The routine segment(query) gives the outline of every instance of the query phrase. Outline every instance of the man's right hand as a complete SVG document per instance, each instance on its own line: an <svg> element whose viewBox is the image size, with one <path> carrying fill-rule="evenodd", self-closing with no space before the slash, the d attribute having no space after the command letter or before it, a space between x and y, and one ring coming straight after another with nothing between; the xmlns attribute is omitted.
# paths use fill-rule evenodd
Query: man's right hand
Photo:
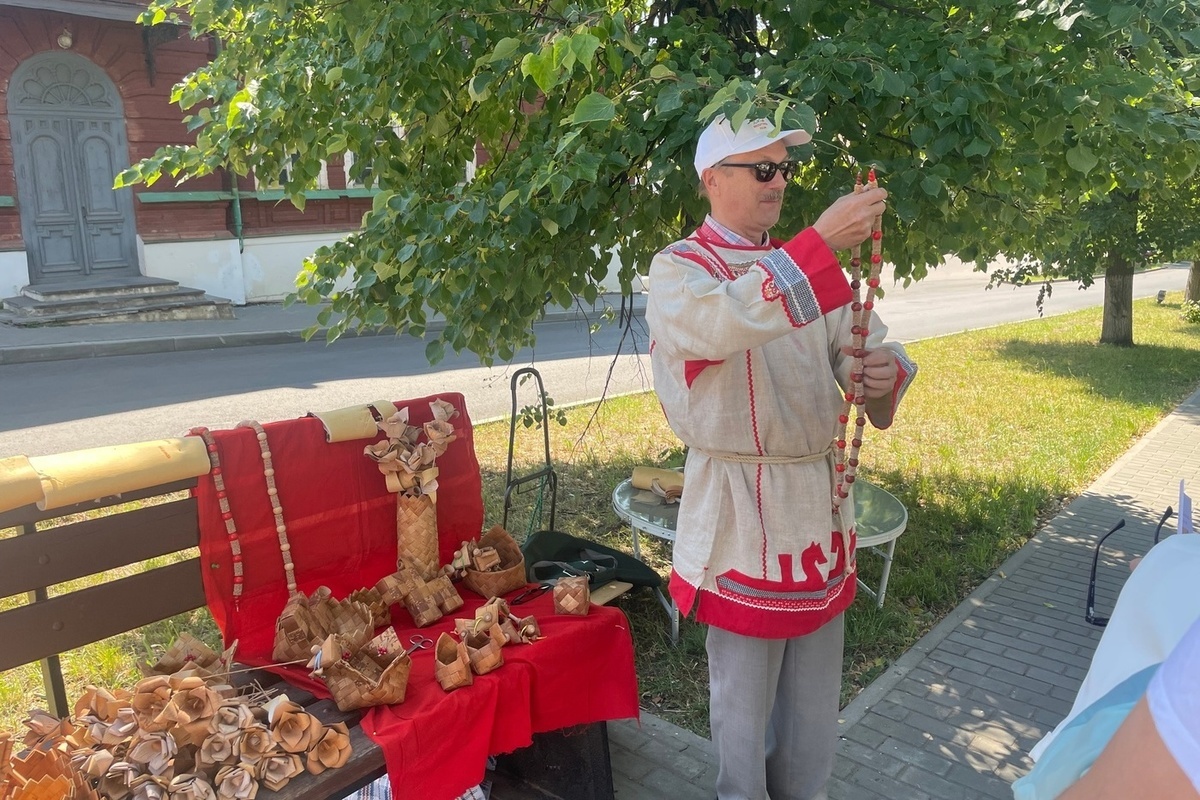
<svg viewBox="0 0 1200 800"><path fill-rule="evenodd" d="M849 248L862 242L870 236L874 218L884 213L887 191L881 188L871 188L861 192L844 195L834 202L820 217L812 227L822 238L830 249L836 251Z"/></svg>

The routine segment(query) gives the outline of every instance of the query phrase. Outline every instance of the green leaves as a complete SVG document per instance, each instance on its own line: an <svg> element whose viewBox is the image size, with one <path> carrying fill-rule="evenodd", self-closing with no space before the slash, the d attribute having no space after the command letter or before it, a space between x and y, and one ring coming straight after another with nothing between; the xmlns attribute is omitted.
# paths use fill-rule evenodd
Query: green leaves
<svg viewBox="0 0 1200 800"><path fill-rule="evenodd" d="M572 123L578 125L593 122L608 122L614 119L616 112L615 105L611 99L597 92L592 92L583 98L576 107L571 119Z"/></svg>
<svg viewBox="0 0 1200 800"><path fill-rule="evenodd" d="M527 53L523 58L521 64L522 74L533 79L540 90L547 93L572 74L577 65L589 73L594 71L594 56L601 43L598 37L589 32L580 32L572 35L563 35L556 38L549 46L543 47L540 51Z"/></svg>
<svg viewBox="0 0 1200 800"><path fill-rule="evenodd" d="M555 62L553 49L533 53L529 53L524 56L521 63L521 71L523 75L531 77L542 92L549 92L557 83L560 75L560 71Z"/></svg>
<svg viewBox="0 0 1200 800"><path fill-rule="evenodd" d="M900 15L880 5L792 4L686 4L686 14L647 16L643 7L620 3L586 7L559 0L533 8L483 0L464 5L441 0L345 0L311 7L282 0L182 0L194 34L223 42L213 64L184 77L171 96L189 114L196 144L165 148L117 177L121 186L211 174L277 176L288 165L287 195L297 204L341 153L353 154L352 174L378 191L356 231L312 256L298 279L297 299L327 306L332 337L359 326L387 325L426 340L428 359L467 349L488 361L525 347L546 304L594 296L599 285L626 287L657 250L694 226L706 211L691 165L697 135L719 113L738 125L763 116L777 128L814 131L815 142L791 153L803 163L775 233L786 237L808 224L853 184L853 171L874 163L890 195L885 256L901 275L921 276L949 252L986 262L996 255L1051 261L1083 235L1098 243L1109 226L1096 211L1111 193L1159 191L1170 176L1191 175L1200 165L1200 131L1194 97L1200 14L1193 4L1099 0L1087 3L986 0L944 8L923 3ZM155 0L144 18L150 23L173 8L170 0ZM471 181L465 174L480 149Z"/></svg>
<svg viewBox="0 0 1200 800"><path fill-rule="evenodd" d="M1067 150L1066 155L1066 161L1071 167L1086 176L1089 173L1094 169L1099 162L1099 160L1092 150L1085 145L1080 144Z"/></svg>

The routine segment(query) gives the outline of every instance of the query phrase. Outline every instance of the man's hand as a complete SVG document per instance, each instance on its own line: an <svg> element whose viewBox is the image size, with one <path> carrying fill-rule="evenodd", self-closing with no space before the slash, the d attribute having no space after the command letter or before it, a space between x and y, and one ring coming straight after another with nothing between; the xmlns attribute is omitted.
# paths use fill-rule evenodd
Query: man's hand
<svg viewBox="0 0 1200 800"><path fill-rule="evenodd" d="M823 213L812 227L822 238L831 250L843 250L858 244L870 236L873 220L884 212L887 191L881 188L875 188L841 196Z"/></svg>
<svg viewBox="0 0 1200 800"><path fill-rule="evenodd" d="M881 348L873 350L868 350L863 359L863 382L864 396L869 400L890 397L894 387L897 374L897 367L894 352L886 348ZM855 349L845 345L841 350L844 355L852 357Z"/></svg>

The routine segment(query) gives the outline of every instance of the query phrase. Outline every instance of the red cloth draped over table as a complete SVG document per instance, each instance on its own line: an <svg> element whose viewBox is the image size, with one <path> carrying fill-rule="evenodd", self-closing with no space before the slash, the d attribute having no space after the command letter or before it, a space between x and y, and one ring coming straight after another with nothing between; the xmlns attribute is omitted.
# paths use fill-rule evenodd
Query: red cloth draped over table
<svg viewBox="0 0 1200 800"><path fill-rule="evenodd" d="M445 694L433 679L433 650L415 652L405 703L366 710L361 727L383 749L396 798L454 798L483 778L486 755L507 752L529 744L532 734L572 725L637 716L637 692L630 633L622 611L596 606L587 617L555 616L550 593L518 609L536 615L546 638L533 644L505 647L505 665L466 688ZM369 439L326 444L323 425L313 417L265 424L298 587L305 594L327 585L339 599L394 572L396 557L396 496L386 491L384 477L362 451ZM234 601L233 558L211 475L200 478L197 488L201 557L207 602L227 644L238 639L238 660L251 665L271 663L275 622L288 597L277 532L255 431L243 428L212 432L221 460L226 491L242 551L243 593ZM430 400L449 401L461 413L452 421L459 436L438 459L437 513L441 562L448 563L457 544L480 535L483 522L481 480L464 399L454 392L396 403L409 409L411 425L431 420ZM402 606L392 611L401 642L418 632L432 639L454 626L450 616L419 632ZM329 692L301 668L281 668L288 680L326 698ZM453 616L470 617L484 600L460 585L466 605Z"/></svg>

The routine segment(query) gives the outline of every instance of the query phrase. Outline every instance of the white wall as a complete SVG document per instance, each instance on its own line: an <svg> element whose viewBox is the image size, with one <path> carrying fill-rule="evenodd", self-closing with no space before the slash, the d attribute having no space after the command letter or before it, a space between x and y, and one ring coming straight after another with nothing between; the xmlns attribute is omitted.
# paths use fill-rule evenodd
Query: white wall
<svg viewBox="0 0 1200 800"><path fill-rule="evenodd" d="M295 280L302 267L302 261L320 247L335 242L345 234L321 233L246 238L244 252L239 252L239 241L232 239L147 243L138 238L138 255L142 272L146 276L173 280L184 286L201 289L212 295L228 299L238 306L253 302L277 302L296 289ZM14 296L30 282L25 250L0 251L0 297ZM345 279L340 283L349 286L353 282Z"/></svg>
<svg viewBox="0 0 1200 800"><path fill-rule="evenodd" d="M335 242L344 237L345 233L321 233L249 238L245 239L245 251L241 254L246 302L280 301L296 288L295 280L302 268L304 258L312 255L318 248Z"/></svg>
<svg viewBox="0 0 1200 800"><path fill-rule="evenodd" d="M296 289L295 279L302 267L302 261L320 247L337 241L344 234L322 233L246 238L244 251L239 252L239 242L235 239L138 244L145 275L177 281L184 286L202 289L210 294L229 299L236 305L257 302L277 302ZM23 277L18 287L29 282L23 268ZM0 281L4 278L3 261L0 261Z"/></svg>
<svg viewBox="0 0 1200 800"><path fill-rule="evenodd" d="M228 299L238 306L247 303L242 261L238 248L238 241L229 239L142 244L139 236L139 253L142 259L143 273L148 276L176 281L183 286L200 289L212 295Z"/></svg>
<svg viewBox="0 0 1200 800"><path fill-rule="evenodd" d="M23 287L29 284L29 268L25 250L16 250L14 251L0 251L0 298L16 296Z"/></svg>

